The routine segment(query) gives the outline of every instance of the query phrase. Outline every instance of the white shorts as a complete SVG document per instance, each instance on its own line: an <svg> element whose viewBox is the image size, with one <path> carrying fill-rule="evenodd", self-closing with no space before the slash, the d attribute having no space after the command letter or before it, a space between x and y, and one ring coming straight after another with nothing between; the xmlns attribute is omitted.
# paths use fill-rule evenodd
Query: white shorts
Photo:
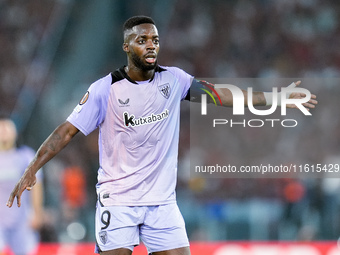
<svg viewBox="0 0 340 255"><path fill-rule="evenodd" d="M98 202L96 213L96 224L95 228L96 238L96 247L95 252L106 251L121 248L126 248L132 251L135 245L139 245L140 238L150 253L174 249L184 247L188 247L189 243L183 218L176 203L156 206L137 206L133 207L127 206L115 206L101 207Z"/></svg>

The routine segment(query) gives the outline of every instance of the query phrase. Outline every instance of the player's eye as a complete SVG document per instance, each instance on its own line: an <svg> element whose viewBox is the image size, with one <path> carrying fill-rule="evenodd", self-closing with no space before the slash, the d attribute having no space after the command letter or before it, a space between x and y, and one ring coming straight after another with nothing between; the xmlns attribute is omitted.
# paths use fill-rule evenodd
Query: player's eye
<svg viewBox="0 0 340 255"><path fill-rule="evenodd" d="M159 44L159 39L154 39L153 43L154 41L154 44Z"/></svg>
<svg viewBox="0 0 340 255"><path fill-rule="evenodd" d="M139 45L140 44L144 44L146 41L143 39L139 39L141 40L138 40Z"/></svg>

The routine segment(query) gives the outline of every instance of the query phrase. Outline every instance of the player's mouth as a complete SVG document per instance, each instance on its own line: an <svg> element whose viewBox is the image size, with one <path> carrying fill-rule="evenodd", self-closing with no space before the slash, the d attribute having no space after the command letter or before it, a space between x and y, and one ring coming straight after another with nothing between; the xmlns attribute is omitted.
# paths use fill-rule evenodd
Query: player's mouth
<svg viewBox="0 0 340 255"><path fill-rule="evenodd" d="M156 59L156 54L147 54L146 56L145 54L145 59L147 63L151 64L155 63L157 58Z"/></svg>

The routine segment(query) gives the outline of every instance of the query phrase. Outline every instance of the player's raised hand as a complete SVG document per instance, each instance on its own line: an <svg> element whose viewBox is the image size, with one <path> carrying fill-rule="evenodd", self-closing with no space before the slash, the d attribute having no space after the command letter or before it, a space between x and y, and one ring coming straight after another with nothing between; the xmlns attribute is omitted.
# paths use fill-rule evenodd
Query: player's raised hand
<svg viewBox="0 0 340 255"><path fill-rule="evenodd" d="M11 193L6 205L9 207L11 207L16 197L17 201L17 206L20 207L21 205L21 196L25 189L29 191L30 191L35 184L36 182L36 178L35 174L31 173L30 171L26 170L20 179L15 186L12 192Z"/></svg>
<svg viewBox="0 0 340 255"><path fill-rule="evenodd" d="M316 99L316 95L312 94L311 93L311 97L309 101L301 105L305 106L308 111L313 108L315 108L318 103ZM289 99L302 99L306 97L306 95L307 94L294 92L289 95ZM299 86L301 83L301 81L297 81L292 84L288 86L288 88L293 87ZM296 108L298 107L294 104L287 104L287 108Z"/></svg>

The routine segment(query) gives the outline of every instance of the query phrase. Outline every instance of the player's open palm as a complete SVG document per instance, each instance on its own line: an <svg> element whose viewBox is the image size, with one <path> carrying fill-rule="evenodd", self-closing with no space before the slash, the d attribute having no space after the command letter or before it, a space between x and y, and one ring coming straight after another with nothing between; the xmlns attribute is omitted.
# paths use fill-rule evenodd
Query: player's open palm
<svg viewBox="0 0 340 255"><path fill-rule="evenodd" d="M301 104L306 107L307 110L309 110L313 108L315 108L316 104L318 103L316 99L316 95L312 94L310 100L305 103ZM294 92L290 94L289 99L302 99L306 97L306 95L307 94ZM296 81L298 82L293 82L295 83L289 86L288 87L288 88L292 86L299 86L301 83L301 81ZM298 107L294 104L287 104L287 107L290 108L296 108Z"/></svg>

